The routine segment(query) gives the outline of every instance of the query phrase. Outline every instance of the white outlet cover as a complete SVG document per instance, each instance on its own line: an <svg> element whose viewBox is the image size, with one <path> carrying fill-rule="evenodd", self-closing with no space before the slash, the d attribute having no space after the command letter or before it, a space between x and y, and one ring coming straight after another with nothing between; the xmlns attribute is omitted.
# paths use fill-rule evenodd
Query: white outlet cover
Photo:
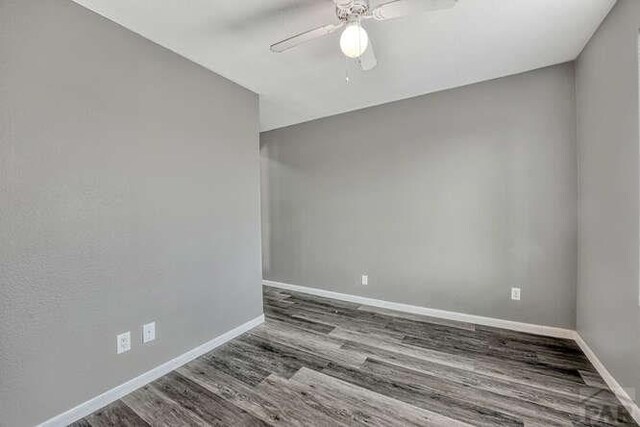
<svg viewBox="0 0 640 427"><path fill-rule="evenodd" d="M514 300L519 301L521 298L521 289L519 288L512 288L511 291L511 299Z"/></svg>
<svg viewBox="0 0 640 427"><path fill-rule="evenodd" d="M362 285L368 285L368 275L362 275Z"/></svg>
<svg viewBox="0 0 640 427"><path fill-rule="evenodd" d="M143 343L147 343L151 341L155 340L156 335L155 330L156 330L156 326L155 321L143 325L143 333L142 335L143 339Z"/></svg>
<svg viewBox="0 0 640 427"><path fill-rule="evenodd" d="M117 354L120 354L129 351L131 348L131 336L130 331L127 331L127 332L117 335Z"/></svg>

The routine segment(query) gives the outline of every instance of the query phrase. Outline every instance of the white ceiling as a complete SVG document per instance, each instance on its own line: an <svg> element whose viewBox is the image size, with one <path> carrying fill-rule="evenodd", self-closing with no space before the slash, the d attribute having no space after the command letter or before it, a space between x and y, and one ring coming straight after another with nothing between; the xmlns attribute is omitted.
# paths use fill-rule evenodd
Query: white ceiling
<svg viewBox="0 0 640 427"><path fill-rule="evenodd" d="M378 67L367 73L361 72L341 54L338 43L339 32L281 54L270 53L269 45L294 34L323 24L336 22L332 0L74 0L80 4L185 57L259 94L260 102L261 130L268 130L357 109L526 71L575 59L616 0L460 0L455 9L428 13L394 21L366 23L378 57ZM351 77L348 85L344 79L347 68Z"/></svg>

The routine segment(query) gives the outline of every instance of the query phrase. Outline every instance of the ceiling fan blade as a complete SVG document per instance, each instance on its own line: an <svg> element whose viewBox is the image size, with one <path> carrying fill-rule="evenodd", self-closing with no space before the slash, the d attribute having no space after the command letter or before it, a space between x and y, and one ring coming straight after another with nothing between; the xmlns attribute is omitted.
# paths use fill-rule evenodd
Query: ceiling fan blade
<svg viewBox="0 0 640 427"><path fill-rule="evenodd" d="M342 27L345 24L341 22L336 24L328 24L296 35L274 44L270 46L271 52L280 53L290 49L308 41L316 39L332 33L336 31Z"/></svg>
<svg viewBox="0 0 640 427"><path fill-rule="evenodd" d="M368 46L364 53L358 58L359 65L363 71L369 71L376 67L377 63L377 59L375 53L371 40L369 40Z"/></svg>
<svg viewBox="0 0 640 427"><path fill-rule="evenodd" d="M372 10L371 15L374 19L380 21L398 18L430 11L435 11L453 8L457 4L458 0L396 0L382 4Z"/></svg>

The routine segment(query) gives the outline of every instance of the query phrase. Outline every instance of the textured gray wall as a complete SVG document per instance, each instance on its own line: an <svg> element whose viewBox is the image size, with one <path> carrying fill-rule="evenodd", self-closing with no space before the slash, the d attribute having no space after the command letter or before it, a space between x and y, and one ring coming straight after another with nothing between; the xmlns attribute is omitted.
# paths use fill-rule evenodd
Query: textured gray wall
<svg viewBox="0 0 640 427"><path fill-rule="evenodd" d="M0 1L0 426L32 425L68 409L261 314L258 120L256 95L66 0ZM132 330L133 350L118 357L115 353L115 334ZM141 324L157 320L157 340L150 345L141 346Z"/></svg>
<svg viewBox="0 0 640 427"><path fill-rule="evenodd" d="M639 263L639 172L638 46L637 42L640 25L640 2L636 0L619 0L617 4L579 58L576 67L580 186L580 241L577 322L578 331L624 388L634 388L640 398L640 320L638 267Z"/></svg>
<svg viewBox="0 0 640 427"><path fill-rule="evenodd" d="M574 81L572 63L345 114L261 134L263 221L263 276L268 279L393 301L525 322L573 328L575 323L575 294L577 263L577 188ZM523 289L521 302L510 301L510 287L519 284ZM369 287L360 286L360 274L369 273Z"/></svg>

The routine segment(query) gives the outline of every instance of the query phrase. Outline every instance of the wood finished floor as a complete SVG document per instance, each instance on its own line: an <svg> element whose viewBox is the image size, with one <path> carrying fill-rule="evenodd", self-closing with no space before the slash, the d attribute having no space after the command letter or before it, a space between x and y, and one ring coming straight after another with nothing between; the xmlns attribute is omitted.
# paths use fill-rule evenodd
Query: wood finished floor
<svg viewBox="0 0 640 427"><path fill-rule="evenodd" d="M148 426L217 425L231 426L256 425L306 426L363 425L386 426L497 426L636 425L574 342L397 312L265 287L264 296L266 323L79 421L73 426Z"/></svg>

